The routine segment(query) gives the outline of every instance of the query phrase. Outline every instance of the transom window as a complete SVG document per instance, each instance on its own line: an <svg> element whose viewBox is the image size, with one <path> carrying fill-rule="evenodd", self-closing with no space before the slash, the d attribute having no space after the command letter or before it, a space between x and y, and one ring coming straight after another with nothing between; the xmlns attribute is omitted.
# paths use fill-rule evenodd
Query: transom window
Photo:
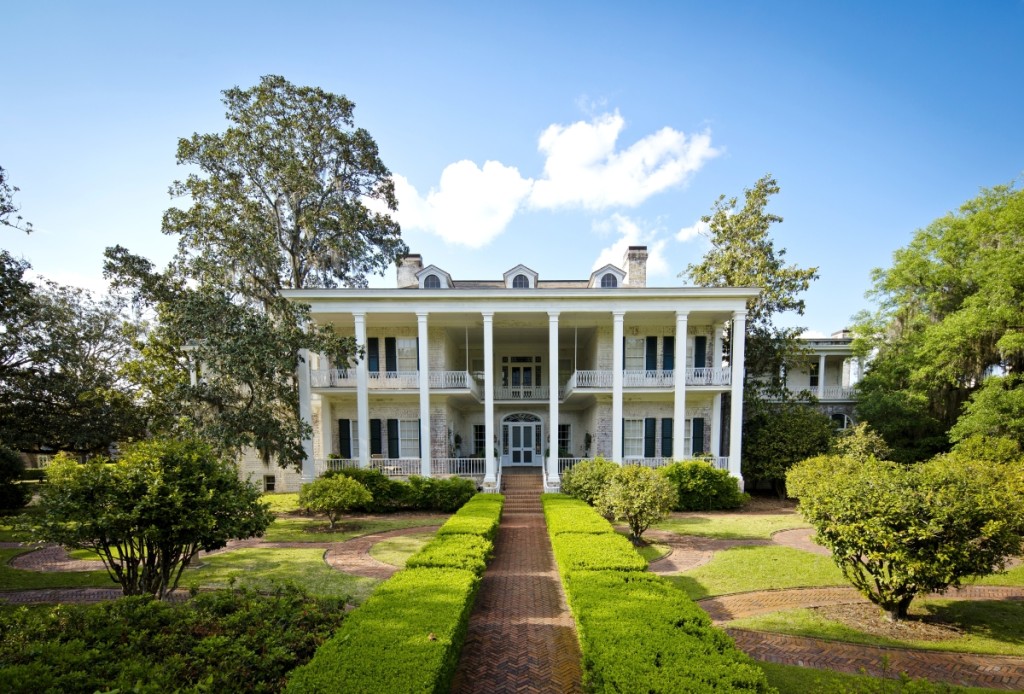
<svg viewBox="0 0 1024 694"><path fill-rule="evenodd" d="M515 288L529 288L530 284L529 280L527 276L523 274L518 274L513 278L512 287Z"/></svg>
<svg viewBox="0 0 1024 694"><path fill-rule="evenodd" d="M424 282L424 288L437 289L441 287L440 278L436 275L431 274L425 277Z"/></svg>
<svg viewBox="0 0 1024 694"><path fill-rule="evenodd" d="M617 279L615 275L611 273L607 273L602 276L601 283L601 288L617 288Z"/></svg>

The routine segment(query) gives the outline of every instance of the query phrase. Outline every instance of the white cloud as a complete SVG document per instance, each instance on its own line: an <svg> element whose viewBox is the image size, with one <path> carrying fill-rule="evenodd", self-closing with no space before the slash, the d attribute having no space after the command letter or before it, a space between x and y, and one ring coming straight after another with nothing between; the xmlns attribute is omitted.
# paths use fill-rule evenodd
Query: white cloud
<svg viewBox="0 0 1024 694"><path fill-rule="evenodd" d="M446 166L442 173L438 187L430 190L424 199L407 179L399 175L395 176L396 192L399 202L398 212L395 216L402 226L421 229L437 234L449 243L477 248L483 247L503 232L530 191L532 181L521 176L516 168L507 166L495 161L486 161L481 169L472 161L462 160Z"/></svg>
<svg viewBox="0 0 1024 694"><path fill-rule="evenodd" d="M681 228L676 234L675 239L681 242L686 242L698 238L702 235L706 235L710 228L708 223L699 220L690 226Z"/></svg>
<svg viewBox="0 0 1024 694"><path fill-rule="evenodd" d="M800 336L800 338L809 339L821 339L830 337L821 331L808 329L803 332Z"/></svg>
<svg viewBox="0 0 1024 694"><path fill-rule="evenodd" d="M60 285L73 286L85 289L93 293L96 298L110 292L110 283L101 276L88 275L77 271L58 271L45 274L40 273L30 267L25 274L25 279L36 284L41 284L46 280L50 280Z"/></svg>
<svg viewBox="0 0 1024 694"><path fill-rule="evenodd" d="M614 214L609 219L594 223L595 230L602 231L613 227L619 235L618 239L600 252L592 267L592 271L609 264L624 268L623 260L629 246L644 245L648 246L647 277L667 276L670 274L665 252L668 241L664 239L657 239L657 231L644 231L637 222L621 214Z"/></svg>
<svg viewBox="0 0 1024 694"><path fill-rule="evenodd" d="M623 117L617 112L596 117L589 122L579 121L567 126L555 124L548 127L539 139L538 150L546 156L543 177L535 182L529 203L534 208L580 207L597 210L615 206L635 207L655 194L682 183L719 152L711 146L710 133L706 132L688 137L682 132L666 127L642 139L625 149L616 151L616 143L625 125Z"/></svg>

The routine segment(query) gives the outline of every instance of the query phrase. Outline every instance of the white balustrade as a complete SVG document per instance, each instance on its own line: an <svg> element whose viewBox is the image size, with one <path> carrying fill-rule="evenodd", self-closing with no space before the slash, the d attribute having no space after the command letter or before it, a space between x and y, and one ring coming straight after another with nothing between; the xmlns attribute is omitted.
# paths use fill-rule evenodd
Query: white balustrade
<svg viewBox="0 0 1024 694"><path fill-rule="evenodd" d="M731 384L731 370L727 368L713 367L699 367L695 368L687 369L687 386L727 386Z"/></svg>
<svg viewBox="0 0 1024 694"><path fill-rule="evenodd" d="M419 385L419 371L386 371L384 372L369 372L368 389L417 389Z"/></svg>
<svg viewBox="0 0 1024 694"><path fill-rule="evenodd" d="M549 386L500 386L496 385L494 391L494 396L495 400L540 400L547 399L549 395Z"/></svg>
<svg viewBox="0 0 1024 694"><path fill-rule="evenodd" d="M455 476L468 478L478 481L482 481L485 474L485 460L481 458L432 458L432 476Z"/></svg>
<svg viewBox="0 0 1024 694"><path fill-rule="evenodd" d="M825 386L822 393L821 400L851 400L855 399L855 388L851 387L835 386ZM815 391L812 387L811 392L814 393Z"/></svg>

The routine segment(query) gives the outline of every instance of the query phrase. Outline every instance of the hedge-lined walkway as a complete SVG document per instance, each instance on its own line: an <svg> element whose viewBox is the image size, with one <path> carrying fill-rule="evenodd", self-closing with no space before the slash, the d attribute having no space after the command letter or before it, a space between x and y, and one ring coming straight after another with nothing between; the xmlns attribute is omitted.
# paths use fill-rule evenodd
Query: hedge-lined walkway
<svg viewBox="0 0 1024 694"><path fill-rule="evenodd" d="M453 686L453 692L581 692L581 656L573 620L567 606L551 550L539 497L543 481L536 470L503 472L503 491L506 502L496 543L495 556L484 575Z"/></svg>

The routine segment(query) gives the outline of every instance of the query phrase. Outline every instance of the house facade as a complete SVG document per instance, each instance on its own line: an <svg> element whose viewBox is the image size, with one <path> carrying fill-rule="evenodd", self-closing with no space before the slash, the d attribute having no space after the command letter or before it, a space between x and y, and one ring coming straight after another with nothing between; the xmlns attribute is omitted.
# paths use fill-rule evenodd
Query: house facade
<svg viewBox="0 0 1024 694"><path fill-rule="evenodd" d="M374 467L393 477L465 475L487 490L499 491L503 469L531 466L543 474L546 490L558 490L562 472L580 459L601 455L617 462L658 466L670 459L705 457L740 480L742 380L746 301L758 293L752 288L646 287L647 247L629 247L621 268L610 264L579 280L546 280L525 265L512 266L500 279L459 280L415 254L404 257L397 267L397 287L386 289L308 289L283 291L289 299L311 305L311 318L357 340L363 355L345 364L334 364L321 355L305 354L299 369L300 413L315 433L304 445L308 456L300 475L245 458L241 472L277 490L295 489L333 467Z"/></svg>
<svg viewBox="0 0 1024 694"><path fill-rule="evenodd" d="M863 362L853 353L851 333L846 329L834 333L828 338L801 338L806 357L794 367L788 369L784 375L787 389L794 394L805 392L815 397L815 407L831 418L837 429L844 429L855 424L856 386L863 372Z"/></svg>

